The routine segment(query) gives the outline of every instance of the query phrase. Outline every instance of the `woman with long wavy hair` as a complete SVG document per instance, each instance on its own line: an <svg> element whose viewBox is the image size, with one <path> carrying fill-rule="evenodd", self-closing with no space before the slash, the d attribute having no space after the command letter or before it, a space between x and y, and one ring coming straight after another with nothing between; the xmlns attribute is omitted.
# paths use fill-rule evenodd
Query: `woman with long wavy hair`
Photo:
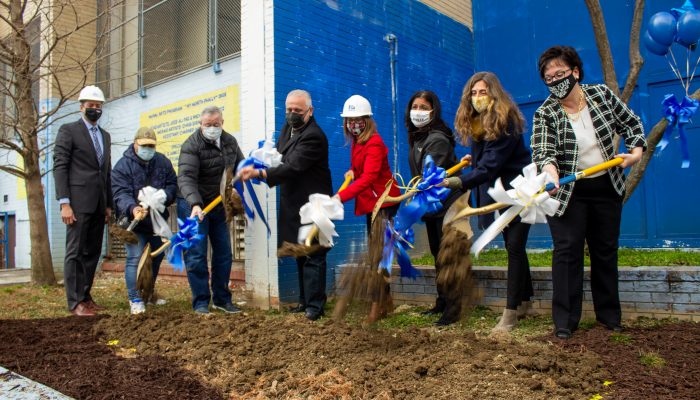
<svg viewBox="0 0 700 400"><path fill-rule="evenodd" d="M455 120L455 129L464 145L471 145L471 154L464 158L470 158L473 169L459 177L447 178L445 184L454 189L473 190L474 199L479 207L495 203L486 191L500 178L505 188L509 190L511 181L522 172L523 168L531 162L530 152L526 146L522 134L525 129L525 121L523 116L509 94L505 91L496 75L490 72L478 72L471 77L464 88ZM520 222L519 218L510 223L503 231L503 235L508 255L508 275L506 308L494 332L507 332L513 329L517 323L518 314L524 316L528 309L533 292L528 259L525 249L530 225ZM479 216L479 225L484 230L494 219L493 213Z"/></svg>

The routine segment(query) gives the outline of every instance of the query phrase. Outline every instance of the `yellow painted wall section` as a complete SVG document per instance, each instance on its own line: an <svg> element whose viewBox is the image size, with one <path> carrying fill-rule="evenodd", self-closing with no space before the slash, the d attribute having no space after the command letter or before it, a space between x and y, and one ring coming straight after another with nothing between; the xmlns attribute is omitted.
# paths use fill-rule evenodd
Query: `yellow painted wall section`
<svg viewBox="0 0 700 400"><path fill-rule="evenodd" d="M472 4L472 0L418 0L430 7L443 14L467 26L473 31Z"/></svg>

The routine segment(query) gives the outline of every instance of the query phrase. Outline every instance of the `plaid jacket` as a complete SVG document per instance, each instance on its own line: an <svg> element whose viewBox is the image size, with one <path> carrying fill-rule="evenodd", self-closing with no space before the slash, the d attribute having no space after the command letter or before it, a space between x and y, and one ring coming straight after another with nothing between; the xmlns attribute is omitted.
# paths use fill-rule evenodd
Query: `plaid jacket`
<svg viewBox="0 0 700 400"><path fill-rule="evenodd" d="M533 131L531 142L533 160L540 170L547 164L552 164L558 168L561 177L576 173L579 156L579 149L573 129L563 108L554 96L549 96L536 111L533 118ZM617 152L613 147L613 140L616 133L622 135L627 149L642 147L646 150L646 142L641 121L606 85L581 85L584 92L595 130L599 147L605 160L611 160ZM561 187L554 197L562 204L555 215L560 216L564 213L575 184L571 183ZM625 176L622 168L612 168L608 174L615 188L620 195L624 195L625 185Z"/></svg>

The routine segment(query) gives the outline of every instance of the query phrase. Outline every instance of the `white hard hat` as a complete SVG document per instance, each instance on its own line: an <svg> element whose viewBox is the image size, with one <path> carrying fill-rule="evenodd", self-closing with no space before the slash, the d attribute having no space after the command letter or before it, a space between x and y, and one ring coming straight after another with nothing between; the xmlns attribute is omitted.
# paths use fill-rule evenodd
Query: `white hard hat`
<svg viewBox="0 0 700 400"><path fill-rule="evenodd" d="M343 111L340 116L344 118L348 118L364 116L369 116L373 115L369 101L365 98L359 95L354 95L348 98L344 104Z"/></svg>
<svg viewBox="0 0 700 400"><path fill-rule="evenodd" d="M79 95L79 101L94 101L105 102L104 94L99 87L92 85L84 87L81 91Z"/></svg>

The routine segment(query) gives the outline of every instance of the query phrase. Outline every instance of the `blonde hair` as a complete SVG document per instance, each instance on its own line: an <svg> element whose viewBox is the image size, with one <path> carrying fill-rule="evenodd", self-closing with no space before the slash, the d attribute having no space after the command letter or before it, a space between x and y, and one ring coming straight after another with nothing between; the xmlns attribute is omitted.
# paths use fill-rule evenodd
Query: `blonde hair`
<svg viewBox="0 0 700 400"><path fill-rule="evenodd" d="M347 128L347 120L350 118L343 118L343 127L344 135L349 142L355 141L359 144L363 144L367 142L372 135L376 132L376 123L371 116L363 116L358 118L364 118L366 126L364 130L360 134L356 136L349 132ZM357 118L356 116L351 119Z"/></svg>
<svg viewBox="0 0 700 400"><path fill-rule="evenodd" d="M471 140L476 141L485 140L490 141L498 139L503 134L521 134L525 126L525 119L509 94L505 91L496 75L491 72L476 72L469 80L464 87L455 119L454 125L462 144L468 144ZM486 85L489 96L492 100L487 109L480 114L473 108L471 100L471 92L475 84L482 80Z"/></svg>

